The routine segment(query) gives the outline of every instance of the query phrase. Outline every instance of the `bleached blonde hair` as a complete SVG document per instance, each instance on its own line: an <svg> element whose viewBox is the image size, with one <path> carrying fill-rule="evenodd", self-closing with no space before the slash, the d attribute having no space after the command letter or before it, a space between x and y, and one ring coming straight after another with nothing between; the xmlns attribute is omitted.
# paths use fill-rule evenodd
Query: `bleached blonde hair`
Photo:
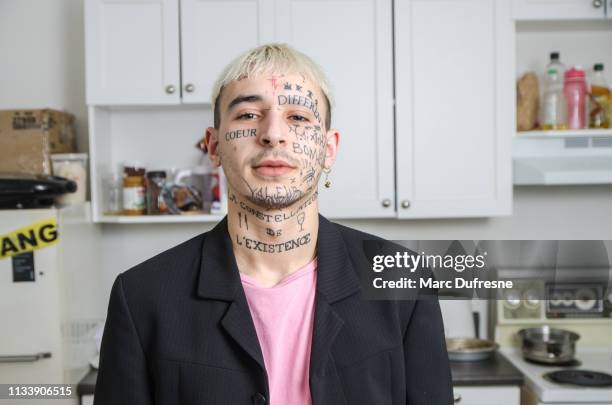
<svg viewBox="0 0 612 405"><path fill-rule="evenodd" d="M301 74L308 80L318 85L325 98L327 109L325 116L326 129L330 129L331 121L331 108L333 104L333 98L329 82L320 66L309 57L286 44L279 44L273 43L260 46L247 51L239 56L226 66L213 86L211 101L214 114L214 127L218 129L220 124L219 102L224 88L227 84L244 78L253 77L268 73Z"/></svg>

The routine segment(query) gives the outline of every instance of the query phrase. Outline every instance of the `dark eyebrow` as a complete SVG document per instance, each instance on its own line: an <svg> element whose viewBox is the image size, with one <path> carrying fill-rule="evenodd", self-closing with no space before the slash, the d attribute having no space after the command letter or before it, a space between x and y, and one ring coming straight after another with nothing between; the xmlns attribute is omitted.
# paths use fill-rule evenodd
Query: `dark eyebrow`
<svg viewBox="0 0 612 405"><path fill-rule="evenodd" d="M232 110L235 106L241 103L250 103L259 102L263 101L263 98L259 95L240 95L242 96L238 96L231 101L228 106L227 110L228 112Z"/></svg>

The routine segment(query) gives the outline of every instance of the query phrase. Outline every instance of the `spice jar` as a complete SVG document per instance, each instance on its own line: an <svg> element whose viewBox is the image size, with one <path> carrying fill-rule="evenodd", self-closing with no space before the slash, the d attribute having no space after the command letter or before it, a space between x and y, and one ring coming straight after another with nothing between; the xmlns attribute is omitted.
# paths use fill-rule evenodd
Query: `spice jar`
<svg viewBox="0 0 612 405"><path fill-rule="evenodd" d="M123 214L128 215L141 215L145 214L145 169L136 165L132 166L124 166L124 172L122 193L123 199Z"/></svg>
<svg viewBox="0 0 612 405"><path fill-rule="evenodd" d="M146 202L147 214L154 215L165 214L167 211L167 207L163 199L162 191L166 181L166 175L165 171L152 171L146 173Z"/></svg>

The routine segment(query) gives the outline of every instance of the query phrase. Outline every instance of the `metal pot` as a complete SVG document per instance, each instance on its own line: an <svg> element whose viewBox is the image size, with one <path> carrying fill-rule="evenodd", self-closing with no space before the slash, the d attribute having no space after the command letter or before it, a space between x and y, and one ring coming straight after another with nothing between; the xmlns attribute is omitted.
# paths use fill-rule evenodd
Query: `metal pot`
<svg viewBox="0 0 612 405"><path fill-rule="evenodd" d="M498 347L496 343L492 341L472 338L446 338L446 343L448 355L450 361L477 361L484 360L493 356Z"/></svg>
<svg viewBox="0 0 612 405"><path fill-rule="evenodd" d="M575 342L581 337L576 333L565 330L552 328L546 325L541 327L524 329L520 330L518 334L522 340L522 352L525 359L537 362L552 364L558 364L570 362L574 360L575 350Z"/></svg>

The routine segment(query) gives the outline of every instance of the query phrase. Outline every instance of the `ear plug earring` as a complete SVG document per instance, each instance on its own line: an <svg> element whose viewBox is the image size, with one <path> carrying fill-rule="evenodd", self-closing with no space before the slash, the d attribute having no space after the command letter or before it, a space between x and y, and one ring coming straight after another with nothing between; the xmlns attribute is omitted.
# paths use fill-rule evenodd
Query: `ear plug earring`
<svg viewBox="0 0 612 405"><path fill-rule="evenodd" d="M331 171L332 170L328 168L324 168L323 171L325 174L325 180L324 184L325 188L330 188L332 183L331 182L329 179L329 174Z"/></svg>

